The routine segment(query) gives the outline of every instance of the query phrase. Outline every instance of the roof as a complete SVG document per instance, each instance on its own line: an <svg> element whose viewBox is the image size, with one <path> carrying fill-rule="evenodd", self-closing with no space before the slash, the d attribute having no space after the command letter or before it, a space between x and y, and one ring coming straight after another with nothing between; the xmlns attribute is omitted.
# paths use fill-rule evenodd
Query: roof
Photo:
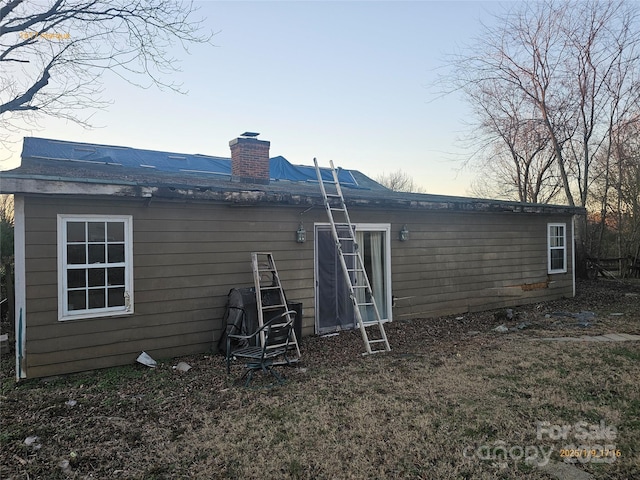
<svg viewBox="0 0 640 480"><path fill-rule="evenodd" d="M25 137L21 166L13 170L1 172L3 193L97 195L232 202L238 204L252 204L265 203L291 205L322 205L322 199L314 166L293 165L282 156L270 158L270 182L266 184L241 183L231 176L231 159L222 157L176 153L30 137ZM370 207L407 209L577 214L585 209L555 205L525 204L519 202L412 193L394 192L356 170L338 169L346 204ZM323 179L331 179L330 169L322 168Z"/></svg>
<svg viewBox="0 0 640 480"><path fill-rule="evenodd" d="M194 174L222 178L231 178L231 158L192 154L176 153L133 148L129 147L82 143L31 137L25 137L23 147L22 158L32 160L45 160L52 163L56 161L68 165L104 165L113 167L115 172L119 167L176 174ZM293 165L280 155L270 159L270 181L317 182L315 168L311 166ZM339 169L339 180L342 186L353 188L362 188L350 170ZM326 180L332 179L329 168L321 168L322 177Z"/></svg>

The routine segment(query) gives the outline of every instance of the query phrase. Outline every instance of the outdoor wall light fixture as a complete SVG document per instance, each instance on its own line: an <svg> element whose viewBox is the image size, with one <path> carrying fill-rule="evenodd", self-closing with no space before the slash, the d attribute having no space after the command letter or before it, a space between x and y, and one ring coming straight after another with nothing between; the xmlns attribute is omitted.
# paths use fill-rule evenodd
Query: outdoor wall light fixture
<svg viewBox="0 0 640 480"><path fill-rule="evenodd" d="M405 240L406 242L409 238L409 229L408 231L407 226L405 223L399 233L399 240L404 242Z"/></svg>
<svg viewBox="0 0 640 480"><path fill-rule="evenodd" d="M306 239L306 232L305 230L302 222L300 222L299 226L296 232L296 242L299 243L305 243Z"/></svg>

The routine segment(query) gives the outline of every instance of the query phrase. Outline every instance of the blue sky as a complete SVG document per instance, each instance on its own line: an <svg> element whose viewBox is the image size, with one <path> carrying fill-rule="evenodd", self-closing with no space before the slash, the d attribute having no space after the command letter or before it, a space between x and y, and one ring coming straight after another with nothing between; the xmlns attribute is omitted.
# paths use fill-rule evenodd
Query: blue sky
<svg viewBox="0 0 640 480"><path fill-rule="evenodd" d="M190 46L188 55L177 49L174 54L181 59L181 72L174 77L188 93L184 95L155 88L139 89L111 75L106 75L104 97L114 101L106 110L96 111L91 120L97 128L87 130L62 120L42 119L39 130L27 130L14 137L13 153L2 152L2 170L18 166L22 135L189 153L229 156L228 141L246 131L261 132L260 138L271 141L271 156L282 155L295 164L311 164L315 156L323 166L331 160L338 166L359 170L372 177L402 169L429 193L463 195L467 193L472 173L458 173L461 150L458 140L470 111L458 95L438 99L429 86L444 63L444 56L471 41L479 32L481 21L487 22L499 3L462 1L322 1L253 1L196 1L200 15L206 17L205 27L215 32L212 45Z"/></svg>

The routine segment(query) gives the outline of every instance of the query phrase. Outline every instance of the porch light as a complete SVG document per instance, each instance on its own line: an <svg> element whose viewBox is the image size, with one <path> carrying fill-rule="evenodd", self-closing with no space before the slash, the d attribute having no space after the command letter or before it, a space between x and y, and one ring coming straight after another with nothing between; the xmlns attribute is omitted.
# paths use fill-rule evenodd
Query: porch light
<svg viewBox="0 0 640 480"><path fill-rule="evenodd" d="M296 232L296 242L299 243L305 243L306 239L306 232L305 230L302 222L300 222L299 226Z"/></svg>
<svg viewBox="0 0 640 480"><path fill-rule="evenodd" d="M409 238L409 229L408 231L407 226L405 223L399 233L399 240L404 242L405 240L406 242Z"/></svg>

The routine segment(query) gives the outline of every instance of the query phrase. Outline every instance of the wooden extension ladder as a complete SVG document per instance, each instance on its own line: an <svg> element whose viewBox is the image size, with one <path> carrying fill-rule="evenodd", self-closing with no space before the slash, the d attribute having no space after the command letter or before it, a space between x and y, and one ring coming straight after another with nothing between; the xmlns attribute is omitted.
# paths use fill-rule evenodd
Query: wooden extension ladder
<svg viewBox="0 0 640 480"><path fill-rule="evenodd" d="M252 252L251 256L259 327L263 326L265 322L265 313L267 317L267 321L275 316L289 311L285 295L276 267L272 252ZM296 358L290 358L291 362L299 361L301 355L294 328L292 328L289 343L289 349L295 349L296 354ZM285 324L292 320L291 313L287 313L282 316L282 322L273 324L276 325ZM264 334L262 331L260 341L264 344Z"/></svg>
<svg viewBox="0 0 640 480"><path fill-rule="evenodd" d="M314 163L325 206L330 223L333 237L345 280L354 309L357 325L360 329L366 350L362 355L384 352L391 350L379 311L355 236L355 229L350 219L344 199L336 170L330 160L332 180L323 180L320 168L314 157ZM343 222L337 223L334 218L334 211L342 216ZM331 193L327 192L326 184L331 189ZM366 329L375 329L370 334Z"/></svg>

